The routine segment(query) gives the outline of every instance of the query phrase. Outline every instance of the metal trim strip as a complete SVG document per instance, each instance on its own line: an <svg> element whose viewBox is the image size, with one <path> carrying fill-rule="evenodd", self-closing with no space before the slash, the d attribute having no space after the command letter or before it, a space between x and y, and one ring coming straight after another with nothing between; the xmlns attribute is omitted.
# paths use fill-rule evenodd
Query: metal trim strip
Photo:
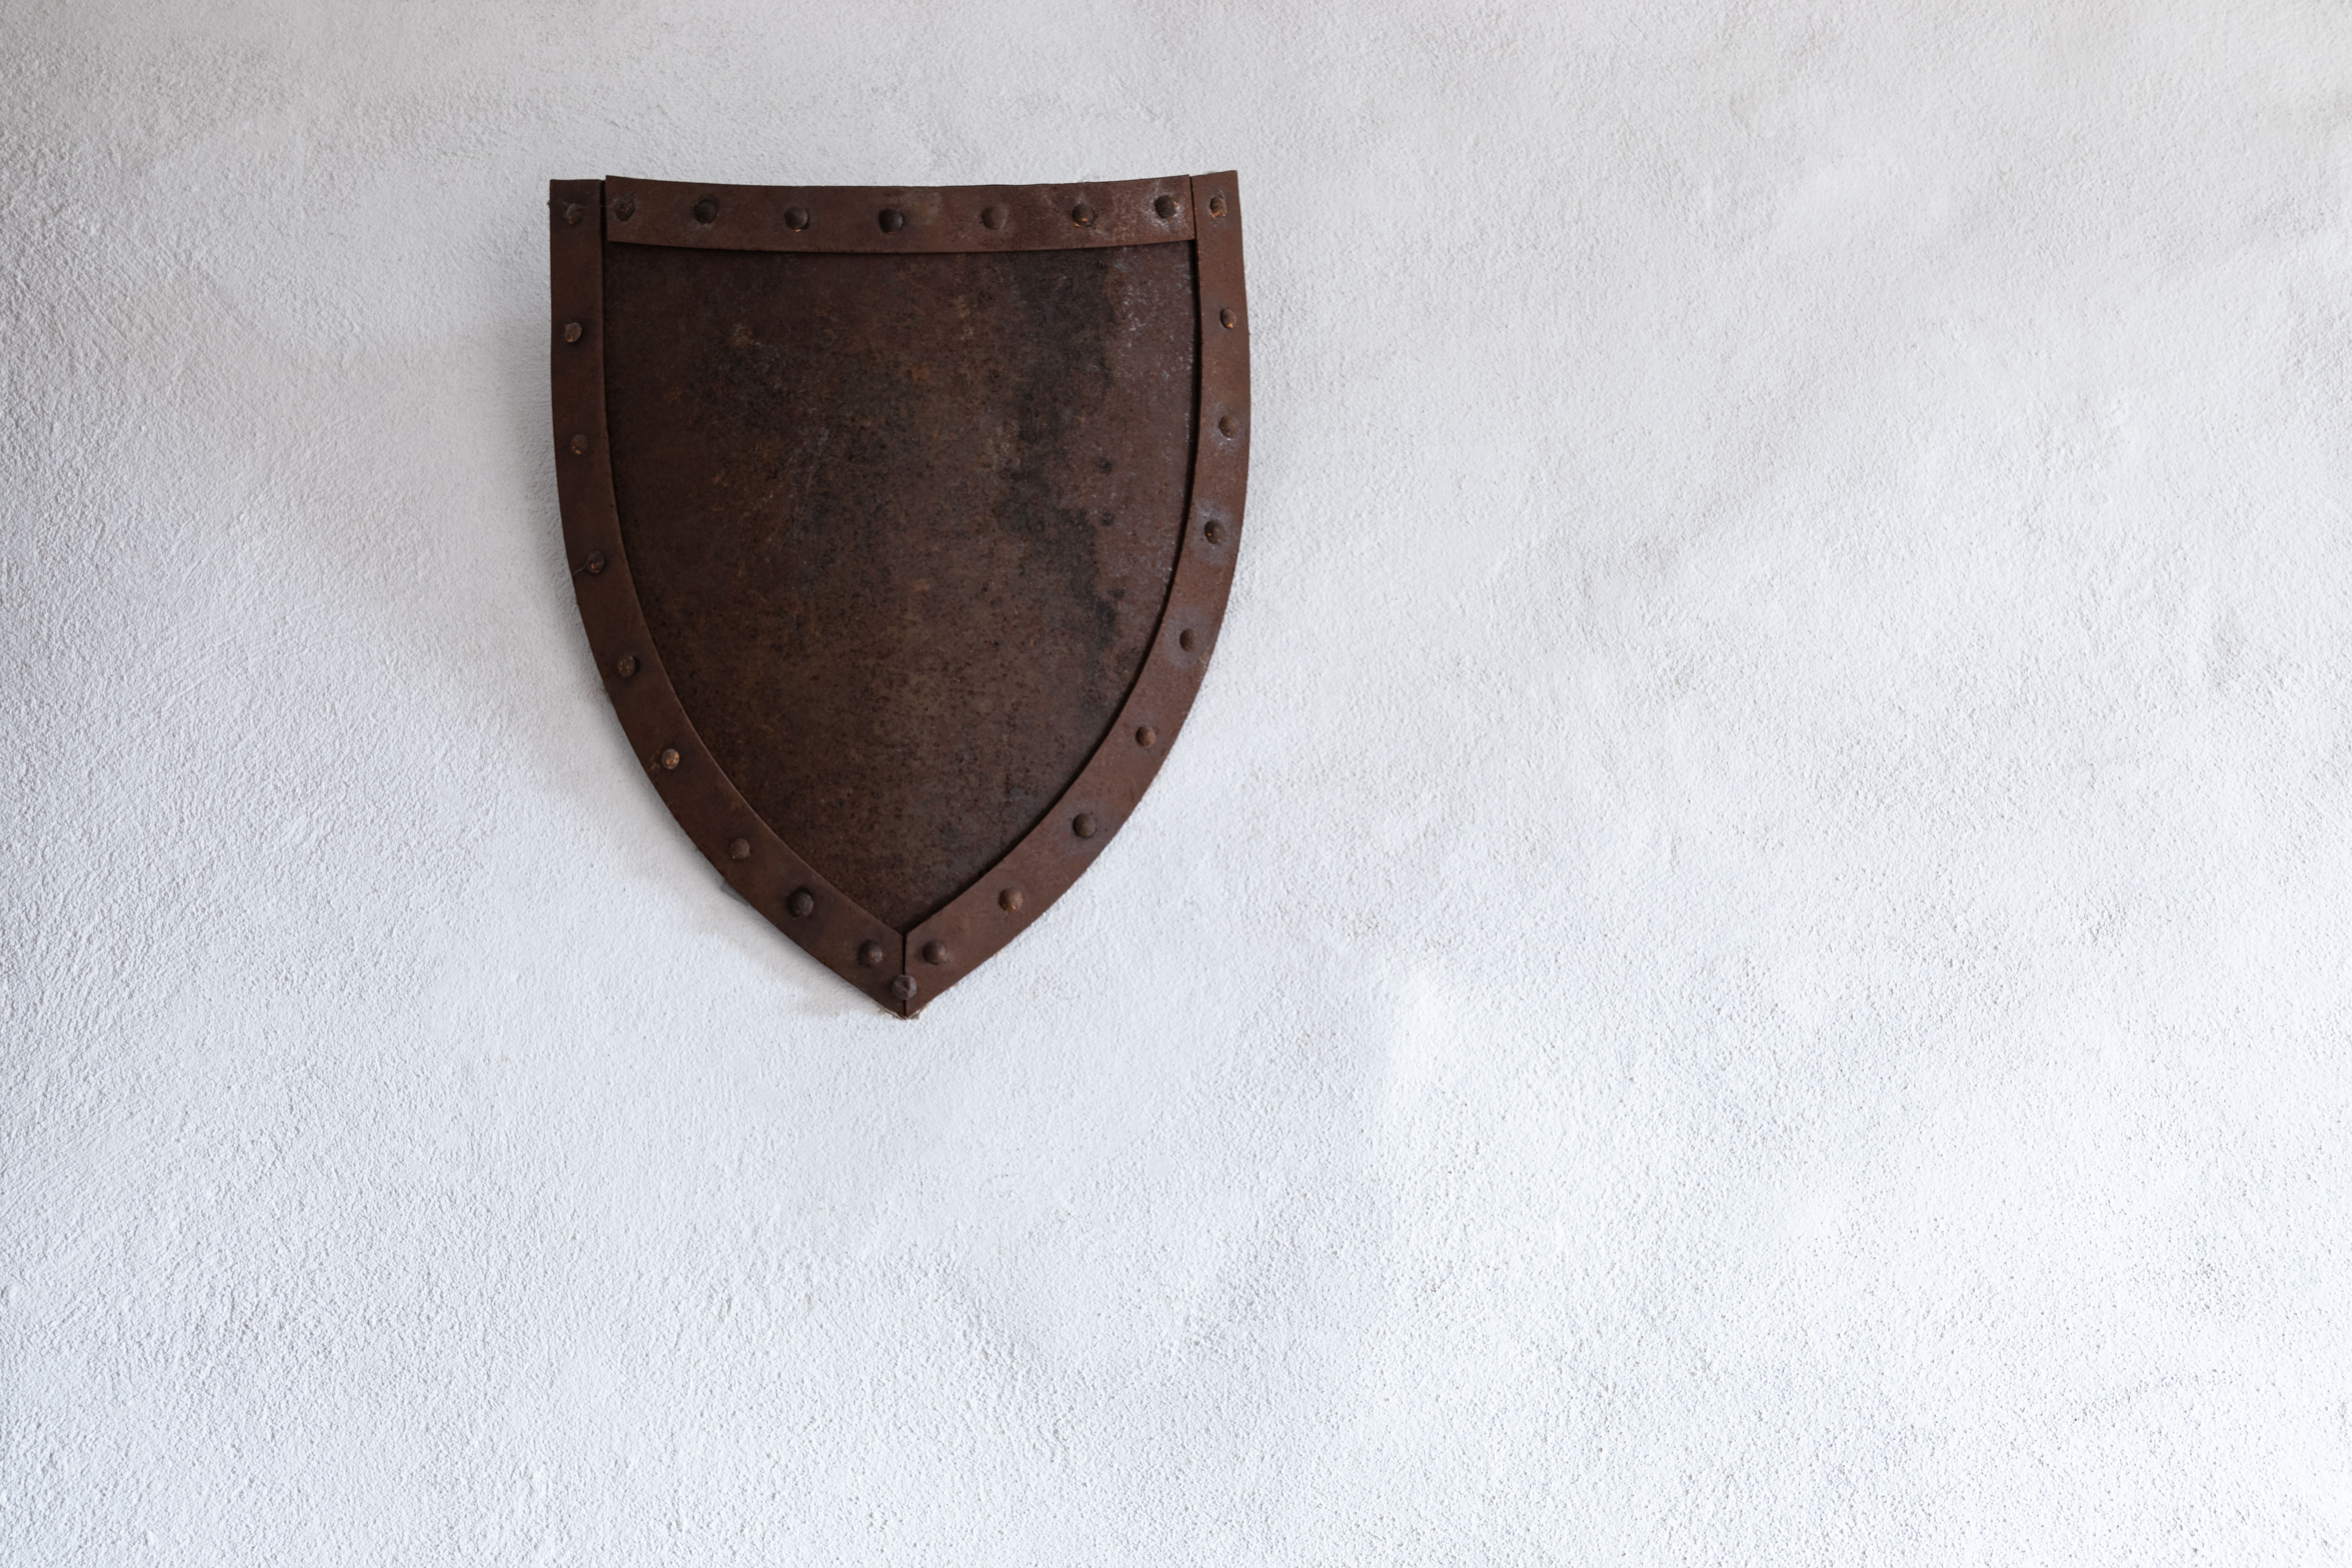
<svg viewBox="0 0 2352 1568"><path fill-rule="evenodd" d="M611 242L704 248L878 254L1013 251L1182 242L1195 237L1188 183L1183 177L1070 185L921 187L775 187L688 184L610 176L604 182L605 234Z"/></svg>

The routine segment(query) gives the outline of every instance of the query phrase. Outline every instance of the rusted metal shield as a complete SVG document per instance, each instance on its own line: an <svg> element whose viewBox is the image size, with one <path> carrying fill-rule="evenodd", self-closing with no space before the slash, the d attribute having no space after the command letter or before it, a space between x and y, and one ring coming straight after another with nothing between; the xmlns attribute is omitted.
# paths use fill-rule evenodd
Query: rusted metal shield
<svg viewBox="0 0 2352 1568"><path fill-rule="evenodd" d="M588 639L625 732L679 825L741 895L803 948L886 1007L909 1017L1034 921L1094 860L1134 808L1183 722L1218 634L1240 536L1248 440L1248 355L1237 181L1231 174L1066 187L770 188L611 179L551 183L552 409L565 542Z"/></svg>

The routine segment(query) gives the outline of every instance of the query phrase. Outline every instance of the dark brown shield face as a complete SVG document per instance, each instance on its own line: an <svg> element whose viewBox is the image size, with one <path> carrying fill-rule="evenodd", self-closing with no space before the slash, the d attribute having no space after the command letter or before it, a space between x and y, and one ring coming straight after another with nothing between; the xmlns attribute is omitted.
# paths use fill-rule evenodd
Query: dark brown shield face
<svg viewBox="0 0 2352 1568"><path fill-rule="evenodd" d="M612 180L553 185L554 409L565 526L583 619L625 726L682 826L746 897L803 946L887 1006L908 1016L1017 933L1075 879L1132 809L1183 720L1220 621L1238 538L1246 455L1247 363L1236 183L1230 174L1067 188L772 189Z"/></svg>

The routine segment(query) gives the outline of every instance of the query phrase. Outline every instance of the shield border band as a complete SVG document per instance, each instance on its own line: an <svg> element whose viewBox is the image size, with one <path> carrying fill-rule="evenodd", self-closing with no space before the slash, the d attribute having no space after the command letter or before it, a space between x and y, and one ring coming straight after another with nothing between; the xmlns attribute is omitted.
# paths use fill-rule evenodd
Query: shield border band
<svg viewBox="0 0 2352 1568"><path fill-rule="evenodd" d="M886 1009L908 1018L1013 941L1074 884L1133 813L1187 717L1222 626L1241 540L1250 430L1248 331L1237 176L1229 171L1199 176L1076 185L931 187L751 187L624 179L550 182L551 416L565 551L580 613L604 685L633 749L678 825L740 896L787 937ZM1182 544L1150 649L1110 731L1041 821L965 891L903 936L835 889L755 813L701 742L660 663L631 579L615 503L605 419L602 263L604 241L696 247L873 253L1013 250L1155 243L1194 246L1198 349L1193 451Z"/></svg>

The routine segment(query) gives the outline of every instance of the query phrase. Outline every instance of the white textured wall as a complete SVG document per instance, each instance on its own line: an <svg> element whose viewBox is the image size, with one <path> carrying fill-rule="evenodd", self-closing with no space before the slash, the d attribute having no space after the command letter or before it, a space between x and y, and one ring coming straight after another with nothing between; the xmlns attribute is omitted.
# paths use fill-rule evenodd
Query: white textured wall
<svg viewBox="0 0 2352 1568"><path fill-rule="evenodd" d="M0 722L6 735L0 959L0 1562L30 1564L2345 1563L2352 1535L2352 17L2331 2L1270 6L623 4L167 5L8 0L0 11ZM1246 182L1257 384L1250 531L1228 628L1192 723L1143 808L1072 897L913 1026L880 1015L726 894L634 766L592 671L561 560L546 411L544 180L611 172L768 183L1044 181L1235 167Z"/></svg>

